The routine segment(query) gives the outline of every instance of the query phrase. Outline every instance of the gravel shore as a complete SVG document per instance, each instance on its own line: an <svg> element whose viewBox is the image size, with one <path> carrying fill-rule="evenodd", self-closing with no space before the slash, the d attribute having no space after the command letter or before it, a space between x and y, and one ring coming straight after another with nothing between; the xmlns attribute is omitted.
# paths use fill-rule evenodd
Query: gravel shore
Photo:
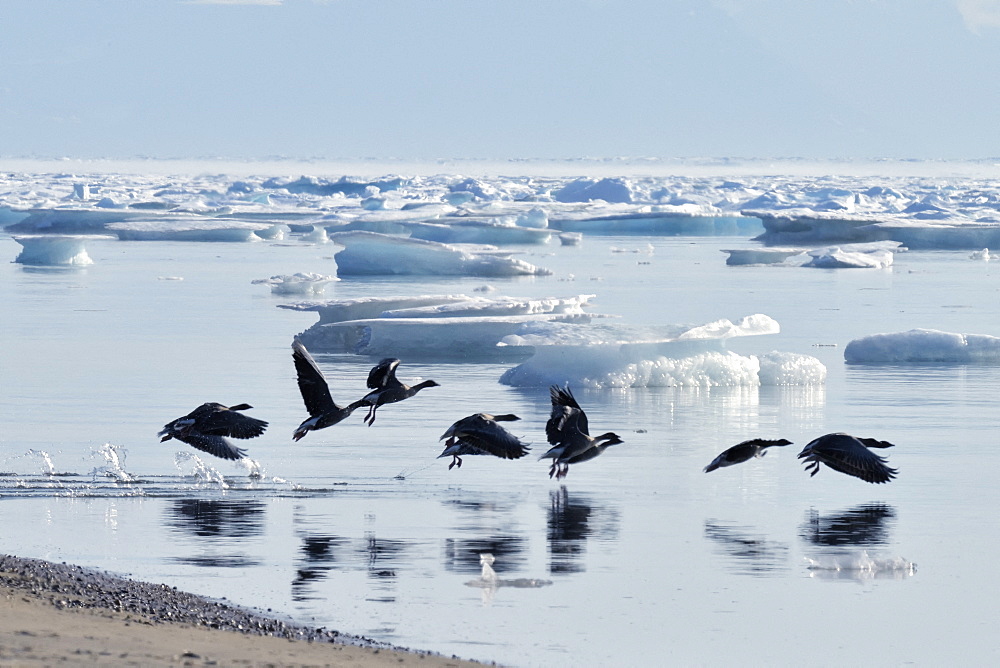
<svg viewBox="0 0 1000 668"><path fill-rule="evenodd" d="M228 604L185 593L167 585L139 582L71 565L0 555L0 666L67 665L297 665L364 666L387 665L456 666L480 664L392 646L362 637L343 634L327 629L301 626Z"/></svg>

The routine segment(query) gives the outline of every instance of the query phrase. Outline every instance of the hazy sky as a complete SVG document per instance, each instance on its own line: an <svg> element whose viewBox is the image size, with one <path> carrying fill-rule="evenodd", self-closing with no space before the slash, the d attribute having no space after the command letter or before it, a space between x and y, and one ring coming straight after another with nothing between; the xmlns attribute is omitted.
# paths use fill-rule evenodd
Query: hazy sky
<svg viewBox="0 0 1000 668"><path fill-rule="evenodd" d="M551 158L631 156L682 157L816 157L974 158L1000 156L1000 0L329 0L129 0L2 0L0 43L0 157L202 157Z"/></svg>

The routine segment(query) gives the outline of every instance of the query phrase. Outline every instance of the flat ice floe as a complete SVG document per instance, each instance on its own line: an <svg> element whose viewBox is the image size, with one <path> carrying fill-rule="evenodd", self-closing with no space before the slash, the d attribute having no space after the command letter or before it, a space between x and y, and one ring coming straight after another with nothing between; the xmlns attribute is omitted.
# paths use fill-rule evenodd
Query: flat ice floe
<svg viewBox="0 0 1000 668"><path fill-rule="evenodd" d="M504 336L517 331L525 323L552 320L585 323L598 316L582 310L594 295L539 299L503 297L492 299L462 295L426 295L414 297L398 297L294 303L279 306L286 309L317 312L320 318L319 322L297 336L309 349L343 352L375 356L388 355L420 355L462 360L489 359L525 359L533 350L497 346Z"/></svg>
<svg viewBox="0 0 1000 668"><path fill-rule="evenodd" d="M726 262L730 266L751 265L778 265L820 268L886 268L892 265L895 253L908 250L897 241L881 241L816 248L799 248L769 247L738 249L723 249L729 256Z"/></svg>
<svg viewBox="0 0 1000 668"><path fill-rule="evenodd" d="M901 364L914 363L989 364L1000 363L1000 337L985 335L953 333L930 329L915 329L904 332L875 334L850 341L844 351L845 362L856 364Z"/></svg>
<svg viewBox="0 0 1000 668"><path fill-rule="evenodd" d="M493 246L465 246L391 236L372 232L355 231L330 233L330 240L346 248L335 255L339 276L392 275L454 275L491 277L541 275L552 274L549 270L537 267L520 259L510 257L511 253L500 250Z"/></svg>
<svg viewBox="0 0 1000 668"><path fill-rule="evenodd" d="M249 222L228 218L210 218L192 216L150 219L111 223L106 226L108 230L118 235L119 239L125 241L192 241L215 242L252 242L264 239L278 240L282 238L287 227L280 224Z"/></svg>

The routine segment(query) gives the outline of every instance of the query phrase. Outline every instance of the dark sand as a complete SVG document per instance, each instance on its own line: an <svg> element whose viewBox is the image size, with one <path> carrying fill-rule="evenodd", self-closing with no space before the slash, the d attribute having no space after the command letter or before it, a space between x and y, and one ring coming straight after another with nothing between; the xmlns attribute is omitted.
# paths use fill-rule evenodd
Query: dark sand
<svg viewBox="0 0 1000 668"><path fill-rule="evenodd" d="M0 555L0 666L98 665L105 666L424 666L428 668L481 665L469 661L395 647L361 637L345 635L335 631L300 626L234 606L178 591L165 585L138 582L71 565Z"/></svg>

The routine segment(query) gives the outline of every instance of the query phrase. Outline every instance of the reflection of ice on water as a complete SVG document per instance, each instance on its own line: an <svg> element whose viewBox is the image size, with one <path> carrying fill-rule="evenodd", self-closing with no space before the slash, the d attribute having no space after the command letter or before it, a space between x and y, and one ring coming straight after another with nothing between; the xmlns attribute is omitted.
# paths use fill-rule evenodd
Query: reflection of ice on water
<svg viewBox="0 0 1000 668"><path fill-rule="evenodd" d="M865 550L855 552L851 551L821 556L815 559L806 557L811 577L826 579L840 579L862 581L877 579L894 579L901 580L916 574L916 564L901 557L873 557Z"/></svg>
<svg viewBox="0 0 1000 668"><path fill-rule="evenodd" d="M482 589L482 599L484 604L491 604L497 590L501 587L526 588L538 588L552 584L552 581L532 578L500 579L492 567L495 562L494 556L489 553L480 553L480 560L482 569L480 578L468 581L464 584L471 587L478 587Z"/></svg>

